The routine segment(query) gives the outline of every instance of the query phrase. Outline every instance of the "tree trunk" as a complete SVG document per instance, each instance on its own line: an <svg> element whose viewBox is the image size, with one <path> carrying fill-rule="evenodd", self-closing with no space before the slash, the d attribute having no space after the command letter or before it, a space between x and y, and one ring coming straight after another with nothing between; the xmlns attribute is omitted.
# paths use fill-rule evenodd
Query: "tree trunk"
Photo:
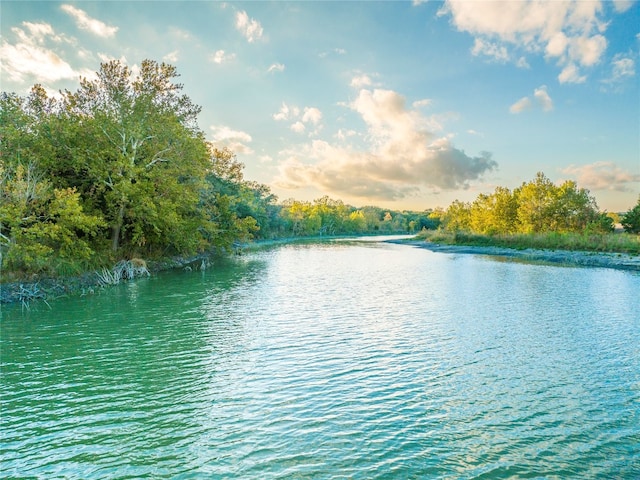
<svg viewBox="0 0 640 480"><path fill-rule="evenodd" d="M124 214L124 203L121 203L115 225L112 228L112 249L115 253L119 247L119 242L121 229L123 224Z"/></svg>

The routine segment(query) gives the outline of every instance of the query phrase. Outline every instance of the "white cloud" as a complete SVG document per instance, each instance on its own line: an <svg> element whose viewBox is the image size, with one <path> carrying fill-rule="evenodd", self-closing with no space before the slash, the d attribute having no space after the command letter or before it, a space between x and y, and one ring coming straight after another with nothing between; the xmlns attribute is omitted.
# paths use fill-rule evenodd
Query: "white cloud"
<svg viewBox="0 0 640 480"><path fill-rule="evenodd" d="M254 19L250 19L246 11L236 12L236 28L244 35L248 42L252 43L256 41L261 39L263 34L263 28L259 22Z"/></svg>
<svg viewBox="0 0 640 480"><path fill-rule="evenodd" d="M568 49L569 54L569 58L578 62L584 66L592 66L597 63L598 63L607 46L607 41L605 37L601 35L595 35L591 37L579 37L571 39Z"/></svg>
<svg viewBox="0 0 640 480"><path fill-rule="evenodd" d="M113 37L118 30L118 27L109 26L102 21L92 18L84 11L68 4L63 4L60 8L74 19L78 28L88 31L100 37L107 38Z"/></svg>
<svg viewBox="0 0 640 480"><path fill-rule="evenodd" d="M627 79L635 76L635 62L633 58L624 54L616 54L611 62L611 72L609 77L603 80L603 83L608 84L620 84Z"/></svg>
<svg viewBox="0 0 640 480"><path fill-rule="evenodd" d="M350 85L351 87L358 88L358 89L372 85L372 81L370 77L367 75L363 74L355 77L351 80Z"/></svg>
<svg viewBox="0 0 640 480"><path fill-rule="evenodd" d="M562 70L559 79L562 83L581 83L587 78L578 69L595 66L602 58L607 46L607 41L603 34L608 25L602 18L602 6L600 1L587 1L573 0L557 2L529 0L515 1L485 1L447 0L445 4L438 12L439 16L450 15L452 23L458 30L468 32L474 36L474 44L470 52L475 55L484 55L501 62L513 61L519 66L529 65L522 54L543 54L549 59L555 61Z"/></svg>
<svg viewBox="0 0 640 480"><path fill-rule="evenodd" d="M629 191L631 189L630 185L634 183L640 183L640 174L628 172L617 166L614 162L606 161L603 161L581 166L572 165L560 171L566 174L574 177L580 186L593 190Z"/></svg>
<svg viewBox="0 0 640 480"><path fill-rule="evenodd" d="M30 36L25 34L25 32L17 28L11 29L14 31L21 41L33 42L34 43L43 44L46 38L50 37L56 42L60 41L60 37L56 36L54 31L51 25L46 23L33 23L24 21L22 24L29 32Z"/></svg>
<svg viewBox="0 0 640 480"><path fill-rule="evenodd" d="M321 121L322 117L322 113L318 108L312 107L305 107L304 112L302 118L302 122L307 123L312 123L316 125Z"/></svg>
<svg viewBox="0 0 640 480"><path fill-rule="evenodd" d="M285 65L283 64L277 63L273 63L268 69L268 73L277 72L283 72L285 69Z"/></svg>
<svg viewBox="0 0 640 480"><path fill-rule="evenodd" d="M527 97L523 97L516 102L512 105L511 106L509 110L512 113L520 113L531 108L532 104L531 100Z"/></svg>
<svg viewBox="0 0 640 480"><path fill-rule="evenodd" d="M493 58L494 60L505 64L510 58L506 47L497 43L488 41L478 38L474 39L474 45L471 51L474 56L483 55Z"/></svg>
<svg viewBox="0 0 640 480"><path fill-rule="evenodd" d="M533 98L543 111L547 112L553 110L553 102L547 91L546 84L534 89ZM531 109L534 105L533 101L529 97L525 96L510 106L509 111L514 114L520 113L527 110Z"/></svg>
<svg viewBox="0 0 640 480"><path fill-rule="evenodd" d="M223 50L217 50L215 53L211 54L209 58L213 63L220 64L235 60L236 55L234 54L228 54Z"/></svg>
<svg viewBox="0 0 640 480"><path fill-rule="evenodd" d="M228 148L236 154L250 154L254 152L250 147L244 144L252 142L252 137L247 133L242 131L234 130L227 126L221 125L212 125L210 128L214 146L218 148Z"/></svg>
<svg viewBox="0 0 640 480"><path fill-rule="evenodd" d="M297 121L291 125L290 128L293 131L297 133L304 133L304 132L306 128L304 124L300 121Z"/></svg>
<svg viewBox="0 0 640 480"><path fill-rule="evenodd" d="M478 178L484 173L495 168L496 164L487 152L475 157L470 157L463 151L454 147L448 137L435 137L430 127L440 127L433 119L425 117L416 110L408 109L404 97L395 91L378 89L372 90L362 89L355 100L348 107L359 114L367 127L367 148L363 150L347 145L334 145L322 140L315 140L297 149L281 152L286 159L280 166L279 185L286 188L296 188L312 186L331 193L375 200L390 200L402 198L417 192L422 188L443 189L465 188L469 182ZM336 136L341 141L357 136L357 132L340 130ZM314 161L314 164L303 163L301 159Z"/></svg>
<svg viewBox="0 0 640 480"><path fill-rule="evenodd" d="M280 109L277 113L272 115L272 118L277 121L282 121L298 117L300 112L299 108L295 106L289 106L284 102L283 102Z"/></svg>
<svg viewBox="0 0 640 480"><path fill-rule="evenodd" d="M337 139L341 140L345 140L350 137L356 136L357 134L358 133L354 130L350 129L347 130L339 129L337 133L334 135Z"/></svg>
<svg viewBox="0 0 640 480"><path fill-rule="evenodd" d="M163 61L170 63L174 63L178 61L178 50L174 50L163 57Z"/></svg>
<svg viewBox="0 0 640 480"><path fill-rule="evenodd" d="M430 99L422 99L413 102L412 105L414 108L418 108L427 107L431 106L432 102L432 100Z"/></svg>
<svg viewBox="0 0 640 480"><path fill-rule="evenodd" d="M289 126L290 130L300 134L306 131L306 124L312 124L318 127L311 135L317 134L322 127L323 126L319 125L322 118L322 113L317 107L305 107L302 112L297 106L290 106L283 102L279 111L271 116L275 121L285 121L290 120L295 121Z"/></svg>
<svg viewBox="0 0 640 480"><path fill-rule="evenodd" d="M534 97L545 112L553 110L553 103L547 91L547 87L544 85L534 90Z"/></svg>
<svg viewBox="0 0 640 480"><path fill-rule="evenodd" d="M580 75L579 69L577 68L575 64L566 65L558 76L558 80L561 84L566 83L584 83L586 80L586 76Z"/></svg>
<svg viewBox="0 0 640 480"><path fill-rule="evenodd" d="M635 63L633 59L628 57L625 57L621 55L616 55L612 61L613 69L613 77L616 79L633 76L635 75Z"/></svg>
<svg viewBox="0 0 640 480"><path fill-rule="evenodd" d="M631 0L613 0L614 7L616 11L621 13L626 11L627 10L633 5L633 1Z"/></svg>
<svg viewBox="0 0 640 480"><path fill-rule="evenodd" d="M38 83L47 83L65 79L76 79L82 76L90 76L94 73L86 69L76 70L53 50L45 46L49 41L58 42L74 43L73 39L68 39L63 36L56 35L52 27L45 23L38 23L22 22L27 31L14 26L11 31L18 40L14 45L10 43L4 38L0 47L0 56L2 60L0 67L11 82L22 82L34 80Z"/></svg>

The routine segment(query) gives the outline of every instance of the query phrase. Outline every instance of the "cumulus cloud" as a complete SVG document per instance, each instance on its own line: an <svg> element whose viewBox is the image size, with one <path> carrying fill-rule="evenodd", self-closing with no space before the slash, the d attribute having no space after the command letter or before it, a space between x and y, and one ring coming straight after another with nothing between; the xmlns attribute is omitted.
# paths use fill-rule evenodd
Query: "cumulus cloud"
<svg viewBox="0 0 640 480"><path fill-rule="evenodd" d="M250 19L246 11L241 11L236 13L236 28L244 35L248 42L252 43L256 41L261 39L263 34L263 28L259 22L254 19Z"/></svg>
<svg viewBox="0 0 640 480"><path fill-rule="evenodd" d="M92 18L84 11L68 4L63 4L60 8L74 19L78 28L92 33L97 36L105 38L109 38L114 36L118 30L118 27L110 26L99 20Z"/></svg>
<svg viewBox="0 0 640 480"><path fill-rule="evenodd" d="M341 140L345 140L350 137L353 137L357 135L356 131L351 129L343 130L344 129L339 129L337 133L333 136L338 139Z"/></svg>
<svg viewBox="0 0 640 480"><path fill-rule="evenodd" d="M306 128L304 124L300 121L297 121L291 125L290 128L293 131L297 133L304 133L304 132Z"/></svg>
<svg viewBox="0 0 640 480"><path fill-rule="evenodd" d="M572 165L560 171L565 174L570 175L574 178L580 186L593 190L629 191L632 183L640 183L640 173L635 173L629 172L619 167L614 162L603 161L581 166Z"/></svg>
<svg viewBox="0 0 640 480"><path fill-rule="evenodd" d="M322 113L317 107L305 107L302 111L296 106L290 106L283 102L279 111L271 116L275 121L293 121L289 128L293 131L300 134L304 133L307 129L307 124L312 124L317 128L309 134L317 134L322 127L320 123L322 119Z"/></svg>
<svg viewBox="0 0 640 480"><path fill-rule="evenodd" d="M556 61L561 70L558 78L561 83L582 83L585 78L580 69L593 66L600 61L607 47L607 41L603 34L608 25L602 18L602 6L600 1L583 1L575 0L559 2L542 2L530 0L508 2L453 0L447 0L445 4L439 11L439 15L450 15L452 23L458 30L468 32L474 36L474 44L470 51L475 55L483 55L500 62L512 61L521 66L527 64L526 59L520 54L544 54L547 58ZM624 11L626 2L622 2L615 8L619 11Z"/></svg>
<svg viewBox="0 0 640 480"><path fill-rule="evenodd" d="M212 125L210 127L213 144L218 148L228 148L236 154L250 154L254 151L245 143L249 143L252 141L252 137L247 133L242 131L234 130L227 126L221 125Z"/></svg>
<svg viewBox="0 0 640 480"><path fill-rule="evenodd" d="M298 117L300 112L299 108L295 106L290 106L283 102L279 111L271 116L275 121L283 121Z"/></svg>
<svg viewBox="0 0 640 480"><path fill-rule="evenodd" d="M544 85L535 89L533 95L533 100L526 96L520 99L510 106L509 111L514 114L520 113L530 109L534 106L534 100L543 111L547 112L553 110L553 102L547 91L547 87Z"/></svg>
<svg viewBox="0 0 640 480"><path fill-rule="evenodd" d="M349 104L349 108L360 115L367 127L367 149L358 149L348 145L334 145L322 140L315 140L294 151L282 152L286 159L280 166L279 185L286 188L298 188L312 185L322 190L337 194L376 200L390 200L399 199L418 192L421 188L444 189L466 188L470 182L498 166L489 153L483 153L478 156L470 156L453 145L449 137L437 137L431 127L439 127L438 123L407 107L403 96L394 91L378 89L362 89L355 100ZM357 133L340 130L336 137L342 142ZM303 163L302 159L315 163Z"/></svg>
<svg viewBox="0 0 640 480"><path fill-rule="evenodd" d="M228 62L234 60L236 56L235 54L229 54L227 53L223 50L217 50L215 53L211 54L209 58L213 63L220 64Z"/></svg>
<svg viewBox="0 0 640 480"><path fill-rule="evenodd" d="M553 108L553 104L552 100L547 92L547 87L544 85L534 90L534 97L538 103L545 112L551 111Z"/></svg>
<svg viewBox="0 0 640 480"><path fill-rule="evenodd" d="M268 73L277 72L283 72L285 69L285 65L283 64L277 63L273 63L268 69Z"/></svg>
<svg viewBox="0 0 640 480"><path fill-rule="evenodd" d="M509 109L511 113L520 113L531 108L532 104L531 100L527 97L523 97L514 103Z"/></svg>
<svg viewBox="0 0 640 480"><path fill-rule="evenodd" d="M367 75L363 74L355 77L351 80L350 85L351 87L358 88L358 89L372 85L372 81L370 77Z"/></svg>
<svg viewBox="0 0 640 480"><path fill-rule="evenodd" d="M2 60L0 67L10 81L17 82L34 81L38 83L47 83L65 79L75 79L81 76L91 77L94 73L86 69L76 70L52 49L47 46L52 43L57 44L62 42L69 43L75 42L61 35L57 35L49 24L43 23L22 22L23 28L13 27L11 31L17 39L16 43L11 43L4 38L0 47L0 56Z"/></svg>
<svg viewBox="0 0 640 480"><path fill-rule="evenodd" d="M178 61L178 50L175 50L163 56L163 61L171 63L174 63Z"/></svg>
<svg viewBox="0 0 640 480"><path fill-rule="evenodd" d="M471 53L475 56L484 55L492 58L496 61L503 63L511 60L506 47L497 43L484 40L480 38L476 38L474 41L474 45L471 50Z"/></svg>
<svg viewBox="0 0 640 480"><path fill-rule="evenodd" d="M302 122L306 123L310 122L316 125L321 121L322 117L322 113L318 108L314 107L305 107L304 112L302 118Z"/></svg>
<svg viewBox="0 0 640 480"><path fill-rule="evenodd" d="M578 67L574 64L566 65L558 76L559 83L584 83L586 80L586 76L580 74Z"/></svg>

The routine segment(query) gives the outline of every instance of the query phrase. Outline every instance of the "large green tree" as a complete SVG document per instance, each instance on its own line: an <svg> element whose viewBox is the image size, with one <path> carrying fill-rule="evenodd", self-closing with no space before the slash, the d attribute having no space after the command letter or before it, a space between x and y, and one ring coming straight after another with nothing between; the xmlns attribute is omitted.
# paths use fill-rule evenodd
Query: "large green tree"
<svg viewBox="0 0 640 480"><path fill-rule="evenodd" d="M197 119L200 109L185 95L181 94L182 86L174 81L178 75L174 66L145 59L136 75L129 68L118 61L103 63L95 79L83 78L76 92L66 91L57 116L49 127L56 132L57 156L47 166L53 175L78 188L92 203L92 207L103 212L110 229L111 249L116 252L122 246L129 250L143 249L149 251L168 248L176 252L194 251L202 244L199 232L204 220L198 208L199 196L209 164L209 154L203 134L198 128Z"/></svg>

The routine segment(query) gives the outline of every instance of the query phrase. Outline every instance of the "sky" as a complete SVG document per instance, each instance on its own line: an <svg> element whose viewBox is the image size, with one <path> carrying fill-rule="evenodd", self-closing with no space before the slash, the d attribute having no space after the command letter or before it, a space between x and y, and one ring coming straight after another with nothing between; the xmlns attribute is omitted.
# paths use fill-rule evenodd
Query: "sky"
<svg viewBox="0 0 640 480"><path fill-rule="evenodd" d="M119 59L135 70L144 58L176 65L185 93L203 109L198 122L210 142L232 149L245 167L245 178L269 185L279 199L311 200L326 195L354 206L374 205L397 210L422 210L447 206L454 200L469 201L500 186L516 188L540 171L556 183L571 179L590 191L603 211L622 212L634 206L640 193L640 2L636 1L377 1L220 2L200 1L102 1L48 2L2 0L0 7L0 79L2 90L24 95L38 82L53 96L62 89L76 90L80 77L92 77L104 61Z"/></svg>

